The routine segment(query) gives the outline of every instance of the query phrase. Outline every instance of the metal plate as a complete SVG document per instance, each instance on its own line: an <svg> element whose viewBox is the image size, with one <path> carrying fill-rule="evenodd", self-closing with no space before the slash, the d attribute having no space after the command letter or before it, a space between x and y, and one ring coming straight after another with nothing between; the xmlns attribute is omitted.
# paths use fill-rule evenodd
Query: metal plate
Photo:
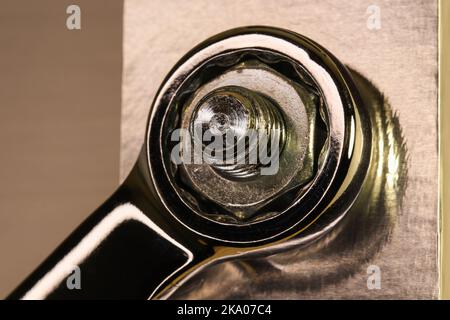
<svg viewBox="0 0 450 320"><path fill-rule="evenodd" d="M371 1L299 1L230 1L223 5L215 2L199 1L182 2L178 1L125 1L121 176L125 177L134 163L145 136L145 125L151 102L165 75L182 55L198 43L215 34L231 28L247 25L270 25L285 28L308 36L327 48L343 62L366 77L385 95L395 114L385 118L387 136L392 128L388 122L399 121L408 155L402 160L399 181L407 182L405 193L387 192L389 186L384 184L377 187L384 201L373 201L371 213L390 217L381 224L385 227L384 240L354 236L361 225L350 224L354 229L346 229L343 239L345 245L330 245L330 239L321 242L319 248L294 248L282 255L263 259L222 263L196 276L175 294L175 298L346 298L438 298L438 146L437 35L438 10L437 1L376 1L380 12L380 29L369 28L373 9ZM369 290L367 286L368 268L377 265L381 272L381 289ZM387 174L393 164L386 161Z"/></svg>

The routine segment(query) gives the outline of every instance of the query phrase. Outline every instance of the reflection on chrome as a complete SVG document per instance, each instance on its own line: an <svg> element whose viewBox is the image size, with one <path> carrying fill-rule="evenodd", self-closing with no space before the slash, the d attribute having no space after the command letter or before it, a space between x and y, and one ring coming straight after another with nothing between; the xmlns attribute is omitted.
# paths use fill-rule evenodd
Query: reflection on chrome
<svg viewBox="0 0 450 320"><path fill-rule="evenodd" d="M186 263L181 267L173 272L173 275L192 261L193 257L192 253L186 248L169 236L136 207L131 204L124 204L119 206L112 211L98 224L62 259L25 294L22 299L27 300L31 300L44 299L63 282L70 274L74 267L79 265L92 254L111 233L124 222L131 220L142 223L172 244L185 252L188 258Z"/></svg>
<svg viewBox="0 0 450 320"><path fill-rule="evenodd" d="M211 266L205 269L187 282L170 297L174 299L231 299L248 298L255 299L291 297L303 299L345 297L345 293L336 293L333 289L336 284L363 270L365 265L372 260L389 239L399 212L407 183L407 151L398 118L393 112L387 100L370 82L356 71L351 70L354 80L363 96L365 107L372 123L372 155L371 164L361 192L355 203L342 220L328 232L312 243L293 239L279 247L280 252L271 252L270 256L262 256L238 259ZM355 291L364 291L365 287L360 282L353 284Z"/></svg>

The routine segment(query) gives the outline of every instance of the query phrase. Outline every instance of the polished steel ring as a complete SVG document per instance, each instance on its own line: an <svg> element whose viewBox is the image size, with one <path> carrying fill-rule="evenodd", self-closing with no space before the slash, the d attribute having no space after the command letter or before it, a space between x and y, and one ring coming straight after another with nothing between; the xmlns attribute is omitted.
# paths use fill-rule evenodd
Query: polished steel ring
<svg viewBox="0 0 450 320"><path fill-rule="evenodd" d="M250 27L225 32L206 41L195 48L178 63L163 83L154 101L147 131L147 154L151 177L157 194L167 210L182 224L199 235L216 241L249 246L301 234L313 221L321 220L325 227L341 219L358 194L370 160L370 125L362 110L359 95L346 68L326 50L306 37L280 29L260 27ZM296 81L301 81L301 87L315 90L323 103L323 109L318 110L327 126L323 150L318 156L316 172L311 180L297 188L285 189L271 201L245 217L241 222L223 218L222 207L211 201L211 195L194 187L186 186L178 168L170 162L170 134L182 121L182 111L200 88L240 63L255 59L270 66L282 63L296 71Z"/></svg>

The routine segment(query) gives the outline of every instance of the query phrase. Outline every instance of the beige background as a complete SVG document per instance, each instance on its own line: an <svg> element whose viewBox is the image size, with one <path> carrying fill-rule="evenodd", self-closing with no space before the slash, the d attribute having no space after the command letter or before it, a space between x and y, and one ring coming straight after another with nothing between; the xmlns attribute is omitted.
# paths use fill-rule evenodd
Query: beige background
<svg viewBox="0 0 450 320"><path fill-rule="evenodd" d="M366 291L366 267L362 266L360 273L336 286L325 287L316 295L310 294L305 297L326 298L436 298L438 294L438 199L437 73L438 2L434 0L376 0L339 1L331 0L307 0L251 1L229 0L221 2L207 1L125 0L124 31L124 65L122 102L121 179L125 177L134 162L144 139L145 124L152 100L163 78L180 57L195 45L213 35L228 29L248 25L268 25L285 28L304 34L326 47L342 61L363 74L385 94L400 120L409 152L408 159L409 180L401 214L397 218L396 227L389 242L371 263L381 267L383 280L383 290ZM381 9L381 30L370 30L365 26L368 18L367 8L375 2ZM294 295L289 298L306 298Z"/></svg>
<svg viewBox="0 0 450 320"><path fill-rule="evenodd" d="M26 1L22 0L1 0L0 8L0 297L4 297L28 274L91 212L115 189L119 180L119 163L122 26L122 0L79 0L75 1L55 0ZM81 30L69 31L66 27L66 7L74 2L81 7Z"/></svg>

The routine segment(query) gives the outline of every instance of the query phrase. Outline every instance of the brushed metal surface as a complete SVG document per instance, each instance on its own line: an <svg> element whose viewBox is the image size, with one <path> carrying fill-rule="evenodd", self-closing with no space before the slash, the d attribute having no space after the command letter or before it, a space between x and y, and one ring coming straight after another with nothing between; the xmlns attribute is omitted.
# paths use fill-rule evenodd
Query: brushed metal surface
<svg viewBox="0 0 450 320"><path fill-rule="evenodd" d="M400 157L401 175L407 175L407 186L403 197L396 184L389 186L389 174L393 163L383 162L384 182L376 187L382 197L367 207L356 208L367 214L368 218L352 220L350 229L335 237L342 239L345 246L323 240L318 248L297 248L278 256L250 261L228 262L214 267L198 275L174 296L193 298L375 298L438 298L438 220L437 203L438 199L437 80L437 1L377 1L381 14L381 30L369 30L366 24L371 1L228 1L223 4L204 1L146 1L126 0L125 4L124 39L124 65L122 105L121 178L125 177L134 163L145 135L145 125L151 102L165 75L180 57L195 45L210 36L230 28L247 25L269 25L285 28L306 35L326 47L342 61L371 81L385 96L394 111L383 118L386 138L393 135L392 123L399 122L408 154ZM368 265L378 265L381 271L381 290L368 290L366 285ZM386 218L379 225L383 231L376 237L356 230L371 230L365 224L374 221L377 213ZM400 185L406 181L405 177L398 177ZM401 209L391 205L401 203Z"/></svg>

